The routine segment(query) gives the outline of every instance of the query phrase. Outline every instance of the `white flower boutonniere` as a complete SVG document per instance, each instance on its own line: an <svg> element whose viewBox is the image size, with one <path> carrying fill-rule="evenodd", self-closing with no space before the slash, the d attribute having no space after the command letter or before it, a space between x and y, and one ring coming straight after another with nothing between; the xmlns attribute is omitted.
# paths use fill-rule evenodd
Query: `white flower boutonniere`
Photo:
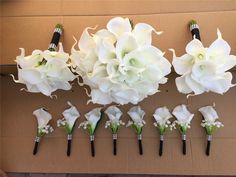
<svg viewBox="0 0 236 177"><path fill-rule="evenodd" d="M47 112L44 108L41 108L36 110L33 113L34 116L36 116L38 125L36 138L35 139L35 144L33 152L33 155L36 155L38 150L38 146L41 138L42 137L46 134L48 134L52 132L53 132L53 127L48 124L49 122L52 118L51 114Z"/></svg>
<svg viewBox="0 0 236 177"><path fill-rule="evenodd" d="M76 121L80 116L79 112L75 106L74 106L69 102L67 102L70 107L70 108L67 109L62 113L64 117L61 119L57 120L57 126L65 128L65 129L67 133L67 142L68 140L67 147L67 156L70 156L71 148L72 135L74 127Z"/></svg>
<svg viewBox="0 0 236 177"><path fill-rule="evenodd" d="M207 142L206 155L209 156L210 154L210 147L212 139L212 135L213 133L216 129L225 126L219 121L216 120L219 119L218 115L216 111L213 107L214 106L206 106L199 109L203 117L203 119L201 125L203 127L206 129L207 137Z"/></svg>
<svg viewBox="0 0 236 177"><path fill-rule="evenodd" d="M183 149L183 153L185 156L186 152L186 137L187 129L190 128L190 124L192 119L194 116L194 114L191 114L187 109L186 105L182 105L176 106L173 111L172 113L176 118L177 120L174 121L171 126L172 126L174 129L176 124L177 124L182 135Z"/></svg>
<svg viewBox="0 0 236 177"><path fill-rule="evenodd" d="M116 146L117 142L117 135L118 131L122 125L125 125L125 123L121 120L120 119L123 113L122 113L120 109L115 106L111 106L107 108L105 112L109 119L110 120L106 121L105 128L110 128L111 132L112 132L113 142L113 154L115 155L117 154L117 150Z"/></svg>
<svg viewBox="0 0 236 177"><path fill-rule="evenodd" d="M86 130L88 130L89 136L90 134L91 150L91 154L94 158L95 154L94 141L94 138L95 132L98 125L98 123L102 117L103 115L103 113L102 108L96 108L94 109L89 112L85 114L85 117L87 120L81 123L80 122L79 128L82 127Z"/></svg>
<svg viewBox="0 0 236 177"><path fill-rule="evenodd" d="M148 96L155 94L158 90L159 84L163 84L167 82L166 76L171 72L171 65L168 60L164 57L164 53L160 50L152 45L152 32L159 34L153 27L145 23L139 23L133 26L128 18L114 17L108 23L106 29L102 29L92 34L88 32L93 28L86 28L83 33L78 43L79 50L75 49L76 42L71 51L71 58L76 71L83 79L83 84L88 85L92 92L88 94L91 98L91 102L105 105L114 102L122 105L124 104L131 103L136 104Z"/></svg>
<svg viewBox="0 0 236 177"><path fill-rule="evenodd" d="M133 107L128 111L128 115L129 115L131 119L132 120L128 122L126 126L128 127L131 126L135 131L138 137L139 149L140 156L141 155L143 154L142 139L142 134L143 126L147 123L144 121L144 117L145 113L141 108L140 106L135 106Z"/></svg>
<svg viewBox="0 0 236 177"><path fill-rule="evenodd" d="M194 37L192 41L187 44L186 49L186 53L180 57L176 57L174 53L173 61L172 63L177 74L182 75L176 78L176 85L179 92L186 94L195 93L192 95L198 95L208 91L214 92L219 94L223 94L229 90L229 89L235 85L231 84L233 75L228 70L236 66L236 56L230 54L231 49L229 45L222 37L221 32L217 29L218 38L207 48L204 47L200 40L199 28L195 21L192 21L190 25L191 30Z"/></svg>
<svg viewBox="0 0 236 177"><path fill-rule="evenodd" d="M165 133L167 129L172 129L171 123L169 119L173 117L169 111L167 107L161 107L156 109L154 115L153 113L154 120L155 118L154 126L159 130L160 136L160 142L159 151L159 155L162 156L163 150L164 134Z"/></svg>

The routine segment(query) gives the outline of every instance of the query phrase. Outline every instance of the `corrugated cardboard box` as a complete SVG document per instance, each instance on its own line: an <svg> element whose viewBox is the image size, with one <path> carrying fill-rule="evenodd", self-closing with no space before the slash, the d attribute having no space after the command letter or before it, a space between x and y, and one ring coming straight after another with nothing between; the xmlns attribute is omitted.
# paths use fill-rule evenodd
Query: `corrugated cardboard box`
<svg viewBox="0 0 236 177"><path fill-rule="evenodd" d="M113 157L112 148L111 133L104 128L105 118L101 123L98 129L95 142L96 150L95 159L90 156L89 136L79 129L75 128L71 157L66 157L66 136L64 130L56 128L56 121L67 106L66 102L70 101L76 105L82 115L98 105L86 104L88 99L83 88L75 84L72 91L56 91L58 99L51 99L39 94L32 94L18 91L24 86L15 84L9 76L1 75L0 144L0 169L9 172L43 172L66 173L104 173L155 174L179 174L236 175L236 136L234 116L236 112L234 104L236 96L236 89L233 88L223 96L210 93L188 98L177 92L174 80L177 75L172 73L167 84L160 86L161 92L144 100L140 105L145 111L147 124L143 131L143 138L144 156L139 155L135 134L130 129L123 127L118 136L118 155ZM73 1L56 1L1 1L2 10L1 25L1 74L12 72L12 69L4 65L14 63L15 56L19 54L18 47L24 47L29 55L33 49L46 49L50 40L53 28L56 23L63 23L65 30L62 40L65 47L65 51L69 52L73 42L72 35L79 37L85 27L99 25L99 29L104 27L108 20L117 14L128 17L136 23L141 22L149 23L158 30L165 31L161 36L154 36L154 45L167 52L165 56L171 60L172 56L167 48L175 48L178 56L183 54L186 44L192 39L188 27L189 20L196 19L200 25L203 44L207 46L216 38L216 27L220 28L224 38L232 46L232 54L236 55L236 26L235 22L236 14L236 1L230 1L163 1L140 1L136 0L132 3L128 1ZM183 156L181 152L181 143L179 131L167 132L164 148L164 153L162 157L158 156L159 135L153 124L152 114L158 106L167 106L172 109L177 105L182 103L187 104L190 111L196 113L191 128L188 132L187 149L187 155ZM214 134L211 154L209 158L205 154L206 139L204 129L200 127L201 117L198 108L207 105L212 105L215 101L218 113L225 126ZM43 138L37 156L33 156L32 152L36 130L36 120L31 113L36 109L43 106L47 107L53 116L52 124L56 129L54 133ZM122 111L126 113L132 105L121 106ZM80 116L76 126L84 120L84 116ZM128 122L128 117L125 113L122 120ZM236 74L233 70L235 84Z"/></svg>

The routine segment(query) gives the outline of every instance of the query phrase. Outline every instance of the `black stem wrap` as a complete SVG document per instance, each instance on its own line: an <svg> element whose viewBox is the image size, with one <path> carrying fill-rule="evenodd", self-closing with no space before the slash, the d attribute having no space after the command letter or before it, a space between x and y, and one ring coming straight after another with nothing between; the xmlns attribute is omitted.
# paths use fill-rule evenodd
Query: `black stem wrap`
<svg viewBox="0 0 236 177"><path fill-rule="evenodd" d="M183 143L182 149L183 155L186 155L186 140L182 140L182 145Z"/></svg>
<svg viewBox="0 0 236 177"><path fill-rule="evenodd" d="M211 141L209 139L207 142L206 155L209 156L210 154Z"/></svg>
<svg viewBox="0 0 236 177"><path fill-rule="evenodd" d="M67 156L70 156L71 152L71 144L72 140L70 139L68 139L67 142Z"/></svg>
<svg viewBox="0 0 236 177"><path fill-rule="evenodd" d="M163 152L163 142L165 141L161 140L160 139L159 150L159 156L162 156Z"/></svg>
<svg viewBox="0 0 236 177"><path fill-rule="evenodd" d="M195 38L201 41L200 33L199 26L198 26L196 21L192 20L190 23L190 29L192 36L193 39L195 35Z"/></svg>
<svg viewBox="0 0 236 177"><path fill-rule="evenodd" d="M36 155L38 151L39 142L35 141L33 152L33 155Z"/></svg>
<svg viewBox="0 0 236 177"><path fill-rule="evenodd" d="M56 27L55 27L53 35L51 41L49 45L48 50L53 51L55 51L57 46L58 46L59 40L60 42L60 37L62 33L62 26L60 25L56 25Z"/></svg>
<svg viewBox="0 0 236 177"><path fill-rule="evenodd" d="M142 155L143 155L143 148L142 143L142 139L140 139L138 140L139 148L139 154Z"/></svg>
<svg viewBox="0 0 236 177"><path fill-rule="evenodd" d="M91 153L92 157L95 157L95 151L94 140L92 140L90 141L91 145Z"/></svg>
<svg viewBox="0 0 236 177"><path fill-rule="evenodd" d="M115 139L113 139L113 155L117 155L117 140Z"/></svg>

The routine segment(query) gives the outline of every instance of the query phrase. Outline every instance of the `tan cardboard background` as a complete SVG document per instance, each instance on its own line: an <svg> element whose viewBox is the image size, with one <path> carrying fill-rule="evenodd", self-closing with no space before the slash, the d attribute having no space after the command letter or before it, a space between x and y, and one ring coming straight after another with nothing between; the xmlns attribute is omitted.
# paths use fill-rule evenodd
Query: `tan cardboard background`
<svg viewBox="0 0 236 177"><path fill-rule="evenodd" d="M72 35L79 37L85 27L99 24L99 28L103 27L110 18L118 14L129 17L136 22L147 22L157 29L164 31L163 35L154 38L154 44L166 52L166 56L171 60L171 55L167 48L175 48L178 55L183 54L185 45L191 38L187 24L190 19L196 19L200 25L203 44L209 45L216 37L216 28L219 27L224 37L231 45L233 54L236 55L236 26L235 22L236 14L236 0L219 1L207 0L200 1L192 0L166 0L146 1L136 0L132 1L124 0L120 1L114 0L93 1L49 0L38 1L34 0L24 0L20 1L0 1L1 8L0 35L1 75L0 79L1 85L0 134L0 169L10 172L41 172L84 173L106 173L181 174L236 175L236 136L234 116L236 112L234 107L236 89L232 88L228 93L223 96L209 93L191 98L187 100L185 96L177 92L174 82L176 75L172 72L169 83L160 87L162 91L140 103L146 114L147 125L144 129L143 134L144 155L139 157L135 135L131 130L126 128L121 129L118 142L118 154L115 158L112 153L111 133L103 128L105 121L104 119L96 134L96 158L91 158L88 137L82 130L75 129L71 158L66 157L65 150L66 146L65 133L62 129L56 129L54 133L44 138L40 147L39 153L36 157L32 156L33 141L36 129L36 121L32 114L34 110L42 106L48 107L53 116L52 124L56 127L56 120L61 117L61 112L67 107L66 103L67 99L77 106L82 115L98 105L86 105L87 97L83 88L75 85L72 91L57 91L58 100L51 99L39 94L31 94L19 91L22 85L16 85L6 73L15 72L13 68L4 65L14 64L14 57L19 54L19 47L26 47L26 53L30 54L34 48L46 49L51 38L51 33L56 23L62 23L65 28L64 35L62 39L65 49L68 53L73 43ZM187 152L186 156L181 155L181 145L180 136L177 131L167 133L163 157L158 157L158 134L153 124L152 114L157 107L165 105L172 109L177 105L183 103L187 104L190 110L196 114L192 124L192 128L188 131ZM205 157L205 132L199 125L201 120L200 114L196 111L199 107L207 105L214 102L225 127L214 134L212 153L210 157ZM127 122L128 118L126 113L132 105L120 107L124 113L123 119ZM76 124L84 120L83 115ZM235 69L233 73L236 78Z"/></svg>

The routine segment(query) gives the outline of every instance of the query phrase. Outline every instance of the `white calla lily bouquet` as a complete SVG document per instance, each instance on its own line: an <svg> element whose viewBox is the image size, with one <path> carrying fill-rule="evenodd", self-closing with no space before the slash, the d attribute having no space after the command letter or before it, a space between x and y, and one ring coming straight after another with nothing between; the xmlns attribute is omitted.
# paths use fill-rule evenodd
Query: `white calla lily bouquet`
<svg viewBox="0 0 236 177"><path fill-rule="evenodd" d="M171 65L168 60L164 57L164 53L160 50L152 45L152 32L159 34L153 27L145 23L139 23L134 26L128 18L115 17L108 22L106 29L102 29L92 34L88 31L95 28L86 28L83 33L78 43L79 50L75 49L76 42L72 48L71 55L72 64L76 72L82 77L83 81L80 85L88 85L92 91L88 94L91 98L91 102L105 105L114 102L120 104L124 104L131 103L136 104L148 96L155 94L158 90L159 84L163 84L167 82L166 76L171 72Z"/></svg>
<svg viewBox="0 0 236 177"><path fill-rule="evenodd" d="M172 63L175 70L177 74L182 75L176 78L176 84L178 91L184 94L189 94L189 96L193 95L197 95L201 94L205 92L212 92L220 94L223 94L228 91L231 87L236 86L230 82L232 82L232 73L227 71L235 66L236 66L236 56L230 54L231 49L229 45L222 37L221 33L217 28L217 33L218 37L208 48L204 47L200 40L200 36L198 33L199 39L196 38L195 35L193 40L187 44L186 49L186 54L185 54L177 58L173 49L171 49L174 54ZM197 25L195 21L192 21L191 27Z"/></svg>
<svg viewBox="0 0 236 177"><path fill-rule="evenodd" d="M59 43L59 51L55 51L59 41L62 30L62 25L57 25L54 31L54 35L50 44L48 50L43 51L39 50L34 50L31 55L25 56L25 50L21 47L21 55L17 56L16 59L18 74L18 80L14 79L14 75L11 75L16 83L26 84L26 89L24 88L20 89L33 93L41 93L47 96L52 97L52 93L58 89L67 90L71 90L71 85L69 82L74 80L76 77L70 70L69 58L69 54L64 52L63 48L61 43Z"/></svg>

